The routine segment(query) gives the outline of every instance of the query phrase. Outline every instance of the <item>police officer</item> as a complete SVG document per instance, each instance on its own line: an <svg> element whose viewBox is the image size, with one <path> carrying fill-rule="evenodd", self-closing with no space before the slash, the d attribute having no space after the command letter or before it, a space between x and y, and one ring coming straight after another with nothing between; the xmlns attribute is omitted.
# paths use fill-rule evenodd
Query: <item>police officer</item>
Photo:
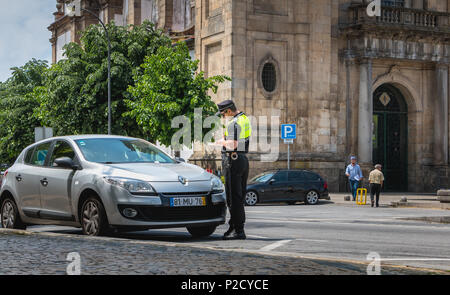
<svg viewBox="0 0 450 295"><path fill-rule="evenodd" d="M238 111L233 101L227 100L218 104L219 114L229 120L224 133L224 139L218 142L222 145L222 166L226 184L227 205L230 213L229 228L222 238L226 240L246 239L244 228L245 219L244 200L246 192L247 181L249 170L249 165L247 155L249 148L249 141L251 134L251 126L250 121L246 115L242 112Z"/></svg>

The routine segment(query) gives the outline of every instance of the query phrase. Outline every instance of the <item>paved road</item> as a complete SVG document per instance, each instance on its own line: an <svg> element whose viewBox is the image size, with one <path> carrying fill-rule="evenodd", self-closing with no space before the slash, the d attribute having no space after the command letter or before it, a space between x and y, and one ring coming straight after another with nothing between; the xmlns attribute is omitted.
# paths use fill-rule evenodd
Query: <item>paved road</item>
<svg viewBox="0 0 450 295"><path fill-rule="evenodd" d="M200 240L193 240L185 229L157 230L123 234L117 237L134 241L157 241L167 245L182 244L205 248L209 250L221 249L247 251L252 253L271 254L300 257L321 258L366 262L369 252L378 252L383 264L401 265L450 271L450 224L428 223L419 221L403 220L410 218L437 216L450 216L450 211L383 207L377 208L337 205L330 202L323 202L316 206L308 206L300 204L293 206L283 205L260 205L253 207L246 207L247 215L246 233L249 238L245 241L221 241L220 236L228 228L222 225L211 238ZM79 234L79 229L45 226L29 227L33 231Z"/></svg>

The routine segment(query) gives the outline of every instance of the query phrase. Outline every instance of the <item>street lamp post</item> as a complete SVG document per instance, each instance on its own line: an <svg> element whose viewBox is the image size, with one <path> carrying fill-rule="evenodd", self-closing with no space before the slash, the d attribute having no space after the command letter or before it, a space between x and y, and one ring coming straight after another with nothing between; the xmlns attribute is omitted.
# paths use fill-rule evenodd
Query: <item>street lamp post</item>
<svg viewBox="0 0 450 295"><path fill-rule="evenodd" d="M68 14L71 16L81 16L81 11L85 11L90 14L94 16L100 23L104 29L106 35L108 46L107 45L108 57L108 135L112 134L111 133L111 44L110 39L109 32L106 26L102 20L93 12L87 9L81 7L81 0L76 0L67 6Z"/></svg>

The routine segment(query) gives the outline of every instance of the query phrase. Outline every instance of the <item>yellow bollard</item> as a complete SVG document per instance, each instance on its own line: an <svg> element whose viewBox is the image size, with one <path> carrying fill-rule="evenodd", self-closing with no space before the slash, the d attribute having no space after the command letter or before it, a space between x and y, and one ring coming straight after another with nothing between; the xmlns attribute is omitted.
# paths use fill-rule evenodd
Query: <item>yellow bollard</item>
<svg viewBox="0 0 450 295"><path fill-rule="evenodd" d="M367 201L367 189L363 188L358 188L357 191L357 196L356 201L357 205L366 205ZM364 195L364 203L363 200L363 193Z"/></svg>

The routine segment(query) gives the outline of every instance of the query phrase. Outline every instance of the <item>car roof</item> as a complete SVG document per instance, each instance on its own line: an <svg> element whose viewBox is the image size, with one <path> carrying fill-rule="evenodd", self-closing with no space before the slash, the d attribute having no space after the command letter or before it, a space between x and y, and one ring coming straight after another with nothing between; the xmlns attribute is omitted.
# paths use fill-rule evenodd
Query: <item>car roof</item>
<svg viewBox="0 0 450 295"><path fill-rule="evenodd" d="M36 144L43 142L59 139L69 139L73 140L88 139L105 138L120 139L136 139L138 138L134 138L125 136L115 135L93 134L90 134L86 135L77 135L61 136L53 137L44 139L35 143Z"/></svg>
<svg viewBox="0 0 450 295"><path fill-rule="evenodd" d="M310 170L300 169L278 169L274 170L268 170L273 172L288 171L301 171L306 172L317 173L315 172Z"/></svg>
<svg viewBox="0 0 450 295"><path fill-rule="evenodd" d="M311 170L299 169L270 169L272 170L267 170L259 174L272 173L281 172L296 171L300 171L305 172L312 173L316 174L320 176L320 174L316 172Z"/></svg>
<svg viewBox="0 0 450 295"><path fill-rule="evenodd" d="M90 134L86 135L78 135L60 136L48 138L41 140L30 145L27 148L33 147L42 143L43 143L59 139L64 140L62 139L71 140L90 139L102 138L121 139L138 139L138 138L116 135L95 134Z"/></svg>

